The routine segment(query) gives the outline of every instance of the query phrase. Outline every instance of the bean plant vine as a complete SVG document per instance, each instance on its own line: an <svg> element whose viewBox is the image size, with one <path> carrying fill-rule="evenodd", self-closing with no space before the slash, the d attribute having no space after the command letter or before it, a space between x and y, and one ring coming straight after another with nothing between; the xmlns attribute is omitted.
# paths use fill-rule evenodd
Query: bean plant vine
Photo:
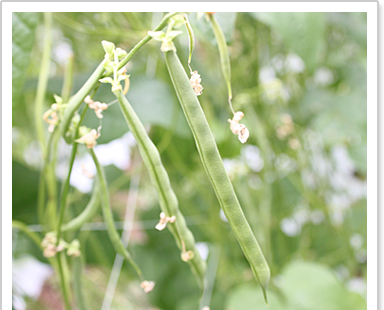
<svg viewBox="0 0 384 310"><path fill-rule="evenodd" d="M43 152L44 165L39 186L39 219L43 227L43 238L31 231L22 222L14 222L13 226L23 232L34 241L54 268L60 281L64 306L66 310L77 308L82 310L89 309L82 293L81 276L83 263L81 257L84 246L77 238L70 239L69 231L78 232L84 225L92 220L101 207L109 238L115 251L124 257L136 273L142 289L147 293L157 289L155 282L146 276L146 266L138 263L122 242L115 226L115 221L111 207L109 188L103 167L93 149L99 138L107 128L103 127L103 111L108 109L109 104L97 101L97 90L102 83L109 83L127 124L137 143L142 160L148 172L160 205L159 221L155 228L160 231L167 227L171 233L180 252L180 259L188 264L202 292L204 291L206 263L197 249L194 235L188 227L184 217L179 208L177 196L171 185L170 177L162 163L160 153L152 141L139 117L125 96L130 89L129 75L126 66L141 49L152 39L162 42L160 48L165 60L169 75L194 139L201 161L210 180L220 205L262 290L266 301L270 272L266 259L244 214L224 166L214 138L198 98L203 92L202 79L197 70L193 70L192 58L195 44L195 36L187 14L183 12L173 12L165 15L158 25L152 30L128 52L118 47L107 39L102 41L100 47L104 49L105 55L98 66L83 85L74 95L70 96L71 81L73 62L69 63L61 96L55 96L55 101L47 112L43 113L42 108L43 97L46 91L49 67L49 55L51 47L51 31L52 17L50 13L45 13L45 30L44 49L35 106L35 118L38 138ZM80 214L65 223L65 215L68 214L70 182L74 162L80 147L85 147L89 151L97 170L91 197ZM230 61L226 40L213 12L203 14L211 26L216 39L222 72L228 91L229 112L228 123L223 125L237 135L240 142L245 144L249 136L249 129L239 121L245 116L243 112L233 110L232 97ZM72 146L69 167L63 187L60 192L56 187L54 173L57 157L57 145L60 138ZM187 62L180 61L173 40L182 33L181 27L185 27L189 40L189 53ZM99 128L88 128L82 124L87 110L93 110L100 123ZM43 120L49 124L47 142L43 124ZM186 73L183 64L190 69Z"/></svg>

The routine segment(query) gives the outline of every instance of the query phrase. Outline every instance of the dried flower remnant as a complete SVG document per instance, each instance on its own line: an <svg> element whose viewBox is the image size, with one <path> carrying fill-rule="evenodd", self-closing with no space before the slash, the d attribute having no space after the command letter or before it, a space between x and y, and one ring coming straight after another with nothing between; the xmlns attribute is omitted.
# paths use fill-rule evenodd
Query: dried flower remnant
<svg viewBox="0 0 384 310"><path fill-rule="evenodd" d="M79 139L75 140L76 142L84 144L88 147L86 148L92 148L97 144L96 139L98 139L100 136L100 131L101 127L99 127L97 131L94 129L93 129L88 132L86 127L82 126L79 131L84 133L83 134Z"/></svg>
<svg viewBox="0 0 384 310"><path fill-rule="evenodd" d="M65 249L67 245L63 240L60 240L59 244L57 247L56 244L57 242L56 233L52 232L48 232L50 233L47 233L42 241L41 246L42 246L44 250L43 252L43 256L48 258L51 257L55 256L56 253L61 251Z"/></svg>
<svg viewBox="0 0 384 310"><path fill-rule="evenodd" d="M48 130L49 132L53 132L54 128L58 123L59 122L59 118L57 112L59 109L59 108L58 104L52 104L50 109L43 114L43 120L49 124Z"/></svg>
<svg viewBox="0 0 384 310"><path fill-rule="evenodd" d="M239 121L244 117L244 113L240 111L239 111L235 113L232 119L228 119L228 121L230 124L230 128L233 133L237 135L241 143L245 143L249 137L249 131L244 124L240 124Z"/></svg>
<svg viewBox="0 0 384 310"><path fill-rule="evenodd" d="M196 95L201 95L202 93L203 88L201 84L201 78L197 71L192 71L191 74L190 82Z"/></svg>
<svg viewBox="0 0 384 310"><path fill-rule="evenodd" d="M164 212L161 212L160 215L160 220L158 224L157 224L155 228L160 231L163 230L168 222L173 223L175 222L176 218L175 216L167 217Z"/></svg>
<svg viewBox="0 0 384 310"><path fill-rule="evenodd" d="M84 102L88 104L89 108L94 110L96 115L99 119L103 118L102 111L107 109L108 107L109 106L105 103L101 103L97 101L93 101L90 96L87 96L84 100Z"/></svg>
<svg viewBox="0 0 384 310"><path fill-rule="evenodd" d="M148 293L152 291L155 285L155 282L151 281L143 281L141 284L141 286L146 294L147 293Z"/></svg>
<svg viewBox="0 0 384 310"><path fill-rule="evenodd" d="M181 259L185 262L194 258L194 254L193 251L185 251L181 253Z"/></svg>

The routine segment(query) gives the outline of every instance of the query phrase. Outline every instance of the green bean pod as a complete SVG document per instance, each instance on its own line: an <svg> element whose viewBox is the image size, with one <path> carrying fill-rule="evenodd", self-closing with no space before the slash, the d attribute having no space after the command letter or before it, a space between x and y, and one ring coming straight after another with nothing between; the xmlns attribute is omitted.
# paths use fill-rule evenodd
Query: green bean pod
<svg viewBox="0 0 384 310"><path fill-rule="evenodd" d="M89 151L92 157L96 167L101 189L101 197L103 216L106 223L107 229L108 234L113 246L117 253L121 254L133 267L139 276L142 282L144 279L143 274L139 267L133 259L130 254L122 243L119 235L115 227L114 222L113 215L110 207L109 196L106 180L103 169L92 148Z"/></svg>
<svg viewBox="0 0 384 310"><path fill-rule="evenodd" d="M214 15L213 14L209 14L209 19L211 23L214 34L218 45L220 57L222 72L227 85L228 91L229 100L233 99L232 98L231 79L231 72L229 56L225 37L223 32Z"/></svg>
<svg viewBox="0 0 384 310"><path fill-rule="evenodd" d="M221 206L250 265L256 278L261 286L266 300L266 291L270 277L270 270L258 243L244 215L224 166L213 136L203 111L190 83L187 75L176 53L172 51L165 52L165 58L168 70L175 89L185 115L193 134L201 160L213 186L217 197Z"/></svg>
<svg viewBox="0 0 384 310"><path fill-rule="evenodd" d="M124 95L121 91L114 92L117 98L128 125L138 144L143 161L149 172L152 183L157 191L160 204L162 210L168 217L175 216L177 220L173 223L168 223L167 226L175 238L179 249L193 252L193 258L187 261L198 280L199 285L203 287L204 276L206 267L206 263L202 259L195 245L194 236L188 228L184 218L178 207L178 202L175 194L172 189L168 175L162 163L158 150L149 137L143 125ZM186 248L183 248L183 241Z"/></svg>
<svg viewBox="0 0 384 310"><path fill-rule="evenodd" d="M65 224L61 227L61 231L73 231L81 228L83 224L89 222L96 214L98 210L100 203L100 187L99 182L96 178L95 183L95 184L92 195L90 200L84 209L79 215L74 218L69 222Z"/></svg>

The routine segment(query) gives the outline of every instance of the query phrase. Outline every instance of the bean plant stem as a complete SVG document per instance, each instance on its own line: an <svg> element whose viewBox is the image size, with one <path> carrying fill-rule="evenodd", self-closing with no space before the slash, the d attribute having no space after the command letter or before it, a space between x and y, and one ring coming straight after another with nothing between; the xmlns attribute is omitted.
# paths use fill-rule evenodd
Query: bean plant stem
<svg viewBox="0 0 384 310"><path fill-rule="evenodd" d="M43 156L45 156L46 147L45 142L44 125L42 121L42 118L44 106L44 99L46 91L48 79L50 63L50 59L51 47L52 44L51 39L52 17L52 13L48 12L44 12L45 29L44 32L44 44L40 70L37 89L35 101L35 123L37 134L38 141L39 141Z"/></svg>
<svg viewBox="0 0 384 310"><path fill-rule="evenodd" d="M57 259L57 263L58 265L60 282L63 296L64 305L66 310L71 310L71 309L68 292L67 290L67 286L64 273L63 266L60 253L59 253L56 255Z"/></svg>
<svg viewBox="0 0 384 310"><path fill-rule="evenodd" d="M69 166L68 173L63 189L61 196L60 209L59 217L57 225L57 245L58 245L60 241L61 231L62 233L61 227L64 217L66 208L66 204L70 183L70 179L73 166L77 151L78 143L74 141L72 148ZM75 133L76 131L76 137L78 133L78 130L85 116L88 106L89 105L86 105L83 110L81 116L81 118L78 124Z"/></svg>
<svg viewBox="0 0 384 310"><path fill-rule="evenodd" d="M88 95L92 88L98 84L100 79L104 76L109 76L110 74L104 75L104 59L85 83L77 93L70 100L62 118L60 125L60 132L63 137L67 143L72 143L72 138L66 134L71 122L72 118L83 102L84 98ZM119 64L119 69L126 65L135 54L148 42L153 38L147 34L138 44L136 44L123 60ZM178 12L173 12L165 15L161 22L159 24L153 31L157 31L163 29L167 24L169 19L180 13Z"/></svg>

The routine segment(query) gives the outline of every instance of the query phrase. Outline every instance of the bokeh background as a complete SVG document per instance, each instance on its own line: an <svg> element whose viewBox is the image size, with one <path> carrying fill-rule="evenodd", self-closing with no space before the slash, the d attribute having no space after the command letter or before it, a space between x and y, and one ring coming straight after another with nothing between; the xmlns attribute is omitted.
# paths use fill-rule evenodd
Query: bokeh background
<svg viewBox="0 0 384 310"><path fill-rule="evenodd" d="M131 86L127 96L159 150L187 223L194 234L202 255L208 262L207 286L202 299L210 301L211 309L241 310L262 309L355 310L366 309L366 243L367 108L367 13L215 13L224 31L230 51L234 109L244 111L244 122L250 130L250 139L242 145L229 129L230 111L216 43L208 22L192 12L189 16L196 36L196 45L191 66L201 74L204 91L199 98L244 211L271 267L272 277L269 293L270 308L264 303L261 291L220 207L199 158L191 133L183 115L166 69L159 42L151 41L127 65ZM160 210L156 195L140 157L135 140L129 132L118 105L114 104L104 112L102 135L94 149L106 171L116 224L129 241L130 250L148 278L156 282L155 290L149 296L142 293L132 268L117 258L105 230L101 212L78 233L86 266L83 274L84 290L91 309L151 309L186 310L198 308L200 293L188 265L182 262L173 238L167 230L160 232L154 229L159 217ZM37 189L42 160L34 124L34 102L44 39L42 13L13 13L13 110L12 216L37 232L41 231L37 218ZM47 110L54 101L53 94L61 94L65 68L70 56L74 57L73 93L77 91L103 58L102 40L110 41L128 51L161 20L163 13L123 13L53 13L53 38L49 81L45 101ZM19 231L13 230L13 291L14 309L61 309L60 287L52 271L37 247ZM80 212L89 199L93 181L88 177L96 172L85 147L80 147L71 179L69 219ZM70 147L60 140L56 173L59 190L68 168ZM183 33L175 40L179 56L187 70L188 38L186 30L182 27ZM108 103L114 99L108 86L102 84L94 99ZM100 121L89 110L85 122L96 129ZM135 223L123 232L124 220Z"/></svg>

